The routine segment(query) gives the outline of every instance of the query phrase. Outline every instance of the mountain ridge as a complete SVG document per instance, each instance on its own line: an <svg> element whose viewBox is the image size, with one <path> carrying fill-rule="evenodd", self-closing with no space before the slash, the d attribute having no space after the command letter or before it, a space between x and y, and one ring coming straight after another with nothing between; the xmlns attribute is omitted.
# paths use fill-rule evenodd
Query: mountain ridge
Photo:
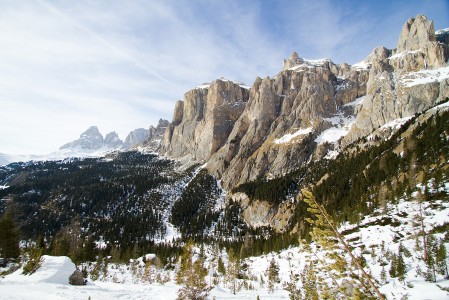
<svg viewBox="0 0 449 300"><path fill-rule="evenodd" d="M206 163L209 171L222 180L225 189L264 176L279 176L313 160L332 157L357 139L369 135L373 130L397 119L409 117L430 107L449 96L449 71L447 64L449 53L444 30L435 35L433 22L419 14L405 23L399 36L397 48L390 50L383 47L375 48L366 60L351 66L347 64L334 64L330 59L304 60L295 51L283 63L283 70L273 77L257 78L247 94L238 84L224 85L218 80L187 92L183 100L176 103L173 119L164 135L164 139L159 153L178 160L183 164ZM216 103L239 103L232 119L222 112ZM286 143L278 143L281 138L295 135ZM215 91L220 86L221 92L217 94L209 93ZM224 127L224 132L214 129Z"/></svg>

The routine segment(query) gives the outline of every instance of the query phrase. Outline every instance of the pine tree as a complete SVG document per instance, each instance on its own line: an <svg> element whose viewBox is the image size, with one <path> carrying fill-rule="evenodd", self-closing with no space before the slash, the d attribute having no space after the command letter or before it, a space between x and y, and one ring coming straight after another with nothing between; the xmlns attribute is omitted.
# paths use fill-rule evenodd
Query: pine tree
<svg viewBox="0 0 449 300"><path fill-rule="evenodd" d="M17 227L14 222L11 214L6 212L0 220L0 256L4 258L3 262L5 267L9 259L16 259L20 256L19 241L19 232Z"/></svg>
<svg viewBox="0 0 449 300"><path fill-rule="evenodd" d="M141 280L145 282L153 283L154 281L152 274L151 264L151 260L146 260L145 265L143 276L142 276Z"/></svg>
<svg viewBox="0 0 449 300"><path fill-rule="evenodd" d="M189 242L184 249L183 257L186 261L181 261L181 264L184 264L184 268L179 268L184 270L182 272L179 276L179 280L181 280L184 285L178 292L178 299L185 300L205 300L209 294L211 287L206 283L205 278L207 274L207 270L204 266L204 260L200 255L195 262L192 261L193 257L193 245ZM192 266L192 269L185 269L186 266ZM185 255L185 253L189 253Z"/></svg>
<svg viewBox="0 0 449 300"><path fill-rule="evenodd" d="M220 256L218 259L218 265L217 269L218 273L223 274L221 275L226 275L226 268L223 261L222 257Z"/></svg>
<svg viewBox="0 0 449 300"><path fill-rule="evenodd" d="M301 293L299 288L297 284L298 280L297 276L294 274L292 269L291 262L291 257L288 258L289 264L289 268L290 272L289 277L289 281L284 284L284 289L288 291L289 293L289 299L292 300L300 300L301 298Z"/></svg>
<svg viewBox="0 0 449 300"><path fill-rule="evenodd" d="M387 276L386 271L384 266L382 266L382 269L380 275L381 280L382 284L385 284L387 281Z"/></svg>
<svg viewBox="0 0 449 300"><path fill-rule="evenodd" d="M310 206L306 209L315 217L306 219L309 224L313 227L311 233L312 239L326 251L327 261L335 262L327 265L327 271L328 275L341 277L348 276L356 278L359 284L353 286L368 298L374 295L383 300L385 297L379 290L371 276L364 268L360 259L355 256L350 245L341 234L338 230L336 225L333 220L324 207L318 203L312 193L306 190L302 190L304 197L304 201ZM350 258L350 262L346 261L344 254L347 254ZM357 273L361 273L360 277ZM333 283L336 284L336 279Z"/></svg>
<svg viewBox="0 0 449 300"><path fill-rule="evenodd" d="M240 272L240 258L234 254L234 252L233 248L230 248L228 255L227 279L227 282L230 283L230 288L233 294L235 295L238 289L237 279Z"/></svg>
<svg viewBox="0 0 449 300"><path fill-rule="evenodd" d="M317 282L316 271L314 268L313 263L309 264L306 264L301 274L302 289L303 299L312 300L319 300L320 298L318 293Z"/></svg>
<svg viewBox="0 0 449 300"><path fill-rule="evenodd" d="M391 258L391 264L390 268L389 273L392 278L396 278L397 276L397 258L396 254L393 254Z"/></svg>
<svg viewBox="0 0 449 300"><path fill-rule="evenodd" d="M34 246L29 249L28 256L28 260L24 267L23 268L23 274L26 275L30 275L37 271L41 265L43 261L42 255L43 249L35 246Z"/></svg>
<svg viewBox="0 0 449 300"><path fill-rule="evenodd" d="M400 251L397 257L397 263L396 270L398 279L402 282L406 281L405 280L406 270L406 266L401 252Z"/></svg>
<svg viewBox="0 0 449 300"><path fill-rule="evenodd" d="M427 269L424 275L425 275L425 280L431 282L436 282L436 274L437 268L436 255L438 251L438 243L434 237L435 236L429 235L426 240L427 244L427 246L426 244L428 250L427 255L425 261Z"/></svg>
<svg viewBox="0 0 449 300"><path fill-rule="evenodd" d="M19 241L19 231L10 213L5 213L0 220L0 254L3 259L3 263L5 267L9 259L16 259L20 256Z"/></svg>
<svg viewBox="0 0 449 300"><path fill-rule="evenodd" d="M447 256L447 252L444 244L444 240L440 239L438 245L437 251L435 256L437 269L438 273L442 275L445 275L446 278L449 277L447 262L446 263Z"/></svg>
<svg viewBox="0 0 449 300"><path fill-rule="evenodd" d="M190 273L193 268L192 261L193 252L192 251L193 245L193 241L189 240L184 247L182 255L180 259L180 266L178 271L176 275L176 283L179 284L184 284L188 275L189 271Z"/></svg>
<svg viewBox="0 0 449 300"><path fill-rule="evenodd" d="M279 282L280 282L279 275L279 266L275 259L273 257L266 271L268 282L268 289L269 293L273 293L274 292L275 284Z"/></svg>

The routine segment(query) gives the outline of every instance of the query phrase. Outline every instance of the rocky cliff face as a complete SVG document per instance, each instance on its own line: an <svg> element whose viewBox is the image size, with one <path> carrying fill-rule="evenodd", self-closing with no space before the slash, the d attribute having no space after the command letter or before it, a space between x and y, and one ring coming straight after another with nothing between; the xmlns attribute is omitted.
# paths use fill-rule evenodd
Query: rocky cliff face
<svg viewBox="0 0 449 300"><path fill-rule="evenodd" d="M212 156L208 163L208 167L214 174L223 179L224 186L228 187L263 176L277 176L294 169L310 160L320 144L315 142L321 132L332 127L336 117L349 117L353 112L350 108L343 110L344 106L365 94L368 77L368 70L359 66L351 67L345 64L337 65L328 59L311 61L298 58L298 54L294 53L284 63L284 69L272 79L268 77L264 79L257 78L250 92L250 97L245 110L235 124L227 142Z"/></svg>
<svg viewBox="0 0 449 300"><path fill-rule="evenodd" d="M448 45L444 43L445 31L435 36L434 24L423 16L408 19L399 37L397 49L390 50L383 47L375 48L365 61L351 66L346 64L336 65L330 59L316 60L304 60L295 52L283 62L283 70L273 78L257 78L249 91L236 83L220 80L197 88L185 94L184 101L176 104L173 120L165 132L161 152L172 158L183 159L186 163L207 162L207 168L221 180L226 189L243 182L266 176L277 176L292 170L310 161L324 157L331 158L345 146L390 121L410 116L431 106L449 96Z"/></svg>
<svg viewBox="0 0 449 300"><path fill-rule="evenodd" d="M244 109L248 100L249 90L242 83L238 83L223 79L219 79L209 84L205 84L194 89L186 93L183 101L177 101L172 122L168 127L164 134L162 147L160 151L168 156L192 162L205 162L219 149L226 143L236 121L240 116Z"/></svg>
<svg viewBox="0 0 449 300"><path fill-rule="evenodd" d="M410 18L403 27L396 49L391 50L381 47L374 50L367 60L370 67L369 79L367 85L367 93L361 110L352 129L342 142L344 146L371 132L390 121L411 116L432 106L449 96L449 72L447 62L449 57L448 45L437 41L433 23L424 16L418 16L414 18Z"/></svg>

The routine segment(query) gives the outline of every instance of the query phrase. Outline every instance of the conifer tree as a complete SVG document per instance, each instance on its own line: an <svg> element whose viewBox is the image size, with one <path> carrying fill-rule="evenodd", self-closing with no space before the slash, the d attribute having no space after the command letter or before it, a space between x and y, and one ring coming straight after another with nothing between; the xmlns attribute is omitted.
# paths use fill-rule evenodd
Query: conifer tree
<svg viewBox="0 0 449 300"><path fill-rule="evenodd" d="M439 274L444 275L445 275L446 278L449 277L447 262L446 263L447 256L447 252L444 244L444 240L440 239L438 245L437 251L435 255L436 261L437 270Z"/></svg>
<svg viewBox="0 0 449 300"><path fill-rule="evenodd" d="M146 259L144 271L142 278L142 281L152 283L154 282L154 280L152 275L151 264L152 266L151 261L149 258L147 261Z"/></svg>
<svg viewBox="0 0 449 300"><path fill-rule="evenodd" d="M275 284L279 282L280 281L279 276L279 266L275 259L273 257L266 271L268 282L268 287L269 293L273 293L274 292Z"/></svg>
<svg viewBox="0 0 449 300"><path fill-rule="evenodd" d="M43 261L42 255L43 249L36 246L34 246L29 249L28 254L28 260L24 267L23 268L23 274L28 275L30 275L37 271L41 265Z"/></svg>
<svg viewBox="0 0 449 300"><path fill-rule="evenodd" d="M396 270L398 279L402 282L404 282L406 273L406 267L405 263L403 259L402 253L399 253L397 257L397 265Z"/></svg>
<svg viewBox="0 0 449 300"><path fill-rule="evenodd" d="M0 256L4 258L3 262L5 267L9 259L16 259L20 256L19 241L19 233L18 229L15 224L11 214L7 211L0 220Z"/></svg>
<svg viewBox="0 0 449 300"><path fill-rule="evenodd" d="M311 264L306 264L301 274L302 288L303 299L312 300L320 300L318 292L317 283L316 271L314 268L313 263L309 263Z"/></svg>
<svg viewBox="0 0 449 300"><path fill-rule="evenodd" d="M231 247L228 253L228 258L227 277L227 281L230 285L230 288L233 294L235 295L238 289L237 279L240 271L240 258L234 254L234 251Z"/></svg>
<svg viewBox="0 0 449 300"><path fill-rule="evenodd" d="M193 247L192 243L188 243L184 249L183 259L180 264L184 266L180 268L181 274L177 277L177 281L180 280L184 285L178 292L178 299L183 300L205 300L209 294L211 287L206 283L205 278L207 274L207 270L204 266L204 260L200 255L194 263L193 260ZM186 269L187 266L191 266L192 268Z"/></svg>
<svg viewBox="0 0 449 300"><path fill-rule="evenodd" d="M220 256L218 259L218 265L217 269L218 273L223 274L221 275L226 275L226 268L223 261L222 257Z"/></svg>
<svg viewBox="0 0 449 300"><path fill-rule="evenodd" d="M193 267L192 263L193 249L192 251L193 245L193 241L189 240L183 248L183 252L180 259L180 266L178 271L176 275L176 283L179 284L184 284L186 280L186 278L191 271Z"/></svg>
<svg viewBox="0 0 449 300"><path fill-rule="evenodd" d="M428 252L425 261L427 269L427 270L424 275L425 275L425 280L431 282L436 282L436 276L437 266L436 255L438 251L438 243L434 237L435 236L429 235L426 240Z"/></svg>
<svg viewBox="0 0 449 300"><path fill-rule="evenodd" d="M380 275L381 280L382 284L385 284L387 281L387 276L386 271L384 266L382 266L382 269Z"/></svg>
<svg viewBox="0 0 449 300"><path fill-rule="evenodd" d="M290 272L289 277L289 281L284 283L284 289L288 291L289 293L289 299L292 300L300 300L301 298L301 293L299 288L297 284L298 279L296 275L293 272L293 270L291 264L291 257L288 257L289 267Z"/></svg>
<svg viewBox="0 0 449 300"><path fill-rule="evenodd" d="M311 234L313 240L325 250L327 250L328 261L334 261L331 267L338 274L355 277L360 284L355 287L367 297L369 298L375 295L380 299L385 299L385 297L379 290L371 276L364 268L359 258L358 259L352 251L352 248L338 230L337 226L331 217L327 212L323 205L318 203L312 193L306 190L301 190L304 196L304 200L309 206L307 210L315 217L306 219L313 227ZM342 254L346 254L351 258L348 263ZM360 272L361 276L357 276L356 272ZM328 274L331 275L330 271Z"/></svg>
<svg viewBox="0 0 449 300"><path fill-rule="evenodd" d="M397 276L397 258L396 254L393 254L391 258L391 264L390 268L389 273L392 278L396 278Z"/></svg>

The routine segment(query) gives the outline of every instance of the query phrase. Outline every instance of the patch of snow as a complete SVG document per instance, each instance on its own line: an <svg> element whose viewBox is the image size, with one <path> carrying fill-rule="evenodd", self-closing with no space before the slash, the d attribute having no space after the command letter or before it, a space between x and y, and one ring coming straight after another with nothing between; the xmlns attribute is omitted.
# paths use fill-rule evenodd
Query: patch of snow
<svg viewBox="0 0 449 300"><path fill-rule="evenodd" d="M449 78L449 66L445 66L447 67L443 67L431 70L423 70L409 73L405 74L399 79L405 87L410 87L418 85L425 84L433 82L439 82Z"/></svg>
<svg viewBox="0 0 449 300"><path fill-rule="evenodd" d="M248 89L250 89L250 87L245 85L245 83L237 81L227 79L223 77L222 77L219 79L218 80L226 82L231 82L238 85L243 88ZM211 83L204 83L200 85L196 87L194 88L196 89L208 89L210 87Z"/></svg>
<svg viewBox="0 0 449 300"><path fill-rule="evenodd" d="M381 125L381 129L391 128L392 129L398 129L403 125L409 120L412 118L413 118L413 116L409 116L409 117L400 118L390 121L386 123L382 126Z"/></svg>
<svg viewBox="0 0 449 300"><path fill-rule="evenodd" d="M449 101L444 103L443 103L436 106L431 109L432 110L439 110L443 109L444 110L448 108L449 108Z"/></svg>
<svg viewBox="0 0 449 300"><path fill-rule="evenodd" d="M194 88L197 89L208 89L210 87L210 83L205 83L196 87Z"/></svg>
<svg viewBox="0 0 449 300"><path fill-rule="evenodd" d="M351 66L351 67L356 69L357 70L368 70L371 66L372 65L368 62L366 61L362 61L360 62L359 62Z"/></svg>
<svg viewBox="0 0 449 300"><path fill-rule="evenodd" d="M340 114L330 118L325 118L325 120L330 122L334 126L322 132L315 140L315 142L320 143L328 142L329 143L337 143L342 137L346 136L354 123L355 119L353 116L345 117L341 114Z"/></svg>
<svg viewBox="0 0 449 300"><path fill-rule="evenodd" d="M346 135L349 131L349 130L342 128L331 128L322 132L314 141L318 143L322 143L326 142L333 143L338 142L338 140Z"/></svg>
<svg viewBox="0 0 449 300"><path fill-rule="evenodd" d="M396 59L401 58L405 55L418 53L419 52L423 52L419 49L417 50L411 51L407 51L396 53L396 54L389 57L388 58L389 60L393 60Z"/></svg>
<svg viewBox="0 0 449 300"><path fill-rule="evenodd" d="M444 28L446 29L441 29L436 31L435 34L440 35L438 34L443 34L449 32L449 28Z"/></svg>
<svg viewBox="0 0 449 300"><path fill-rule="evenodd" d="M331 150L329 151L328 151L326 155L325 154L324 159L332 160L336 158L338 156L339 152L340 151L335 150Z"/></svg>
<svg viewBox="0 0 449 300"><path fill-rule="evenodd" d="M354 107L359 105L362 104L365 99L365 96L364 96L357 98L353 101L342 106L347 107Z"/></svg>
<svg viewBox="0 0 449 300"><path fill-rule="evenodd" d="M303 63L292 67L287 70L297 71L301 71L298 69L304 68L323 67L324 64L331 62L331 60L327 58L323 58L325 59L308 60L310 59L303 59Z"/></svg>
<svg viewBox="0 0 449 300"><path fill-rule="evenodd" d="M350 87L350 86L349 82L346 81L342 83L337 85L336 88L336 90L337 92L341 90L344 90Z"/></svg>
<svg viewBox="0 0 449 300"><path fill-rule="evenodd" d="M283 144L291 142L291 140L298 136L305 135L306 135L312 132L313 128L311 127L304 129L300 129L295 132L291 134L286 134L280 138L275 140L274 143L277 144Z"/></svg>
<svg viewBox="0 0 449 300"><path fill-rule="evenodd" d="M108 146L103 147L95 150L83 149L80 147L74 147L56 151L48 154L42 155L12 155L4 154L3 158L4 157L7 162L7 164L17 162L40 161L54 161L67 159L72 158L98 158L103 157L110 153L117 151L107 147Z"/></svg>
<svg viewBox="0 0 449 300"><path fill-rule="evenodd" d="M10 186L4 185L0 185L0 190L8 188Z"/></svg>

